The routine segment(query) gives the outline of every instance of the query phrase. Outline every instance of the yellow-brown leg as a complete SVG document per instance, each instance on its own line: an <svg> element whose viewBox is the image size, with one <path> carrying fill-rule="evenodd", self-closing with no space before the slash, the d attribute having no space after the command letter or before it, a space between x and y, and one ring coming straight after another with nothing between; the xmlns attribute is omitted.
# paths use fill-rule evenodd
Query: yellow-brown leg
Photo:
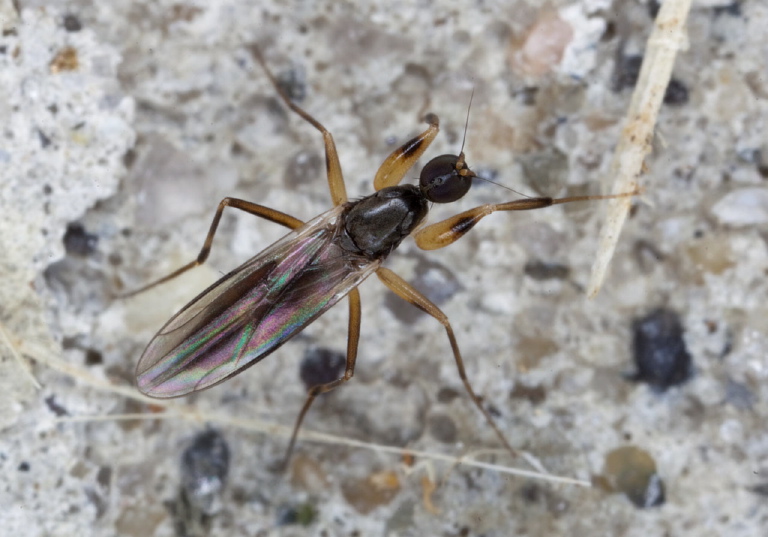
<svg viewBox="0 0 768 537"><path fill-rule="evenodd" d="M548 197L523 199L499 204L488 204L476 207L439 222L432 224L421 229L414 234L415 243L422 249L427 250L435 250L446 246L458 240L473 228L482 218L498 211L518 211L544 208L554 205L579 201L600 200L637 195L639 191L611 195L579 196L560 198L552 198Z"/></svg>
<svg viewBox="0 0 768 537"><path fill-rule="evenodd" d="M359 291L356 287L348 294L349 304L349 317L347 351L345 372L343 377L332 382L315 386L308 390L307 398L297 418L284 460L284 468L288 464L294 448L297 435L306 414L317 396L332 390L351 379L354 375L360 335L361 315L361 304Z"/></svg>
<svg viewBox="0 0 768 537"><path fill-rule="evenodd" d="M458 344L448 318L443 312L416 289L392 271L382 267L377 270L376 274L387 287L400 297L433 317L444 326L450 343L460 378L473 402L483 415L505 447L514 457L519 453L513 448L506 439L490 414L483 406L473 389L467 377Z"/></svg>
<svg viewBox="0 0 768 537"><path fill-rule="evenodd" d="M301 227L304 223L296 218L276 210L254 203L240 199L227 197L222 200L219 204L211 224L203 246L196 259L167 275L151 283L136 290L120 295L122 299L138 294L170 280L205 262L210 252L213 239L225 207L235 208L284 226L292 230Z"/></svg>
<svg viewBox="0 0 768 537"><path fill-rule="evenodd" d="M424 132L402 145L388 156L379 168L374 179L374 187L376 191L399 184L404 176L426 150L439 132L439 118L434 114L427 114L425 121L430 125Z"/></svg>
<svg viewBox="0 0 768 537"><path fill-rule="evenodd" d="M252 54L262 67L278 94L289 108L322 133L325 146L326 170L332 200L335 206L346 203L348 199L337 151L332 135L322 124L299 106L292 102L290 98L279 85L275 77L267 65L255 44L251 49Z"/></svg>

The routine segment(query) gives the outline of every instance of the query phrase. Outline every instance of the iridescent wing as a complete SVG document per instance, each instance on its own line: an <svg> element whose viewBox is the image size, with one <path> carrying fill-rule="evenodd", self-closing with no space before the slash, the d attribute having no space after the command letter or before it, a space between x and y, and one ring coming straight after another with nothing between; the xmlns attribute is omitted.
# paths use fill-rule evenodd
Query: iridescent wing
<svg viewBox="0 0 768 537"><path fill-rule="evenodd" d="M336 207L286 236L212 285L169 320L151 341L139 361L136 374L139 389L147 395L159 398L177 397L212 387L258 362L308 325L379 267L380 261L372 262L343 250L333 240L340 233L342 207Z"/></svg>

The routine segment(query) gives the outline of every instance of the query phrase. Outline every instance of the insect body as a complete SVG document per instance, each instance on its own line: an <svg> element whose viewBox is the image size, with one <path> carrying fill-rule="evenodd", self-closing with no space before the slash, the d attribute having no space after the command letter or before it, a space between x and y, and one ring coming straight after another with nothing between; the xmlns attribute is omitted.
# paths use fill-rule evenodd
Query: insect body
<svg viewBox="0 0 768 537"><path fill-rule="evenodd" d="M273 351L345 296L363 280L378 269L385 258L427 215L427 200L416 187L406 185L386 188L361 200L336 207L294 231L211 286L174 317L153 339L142 356L137 373L138 386L145 394L156 397L177 397L213 386L257 362Z"/></svg>
<svg viewBox="0 0 768 537"><path fill-rule="evenodd" d="M161 398L178 397L213 386L245 370L270 354L345 296L349 298L349 330L345 372L342 378L311 388L296 423L287 456L291 453L300 424L316 396L340 385L354 376L361 319L358 285L374 272L397 295L436 318L445 327L462 382L472 399L509 451L514 452L475 394L467 378L459 348L448 318L422 294L381 264L403 239L412 234L422 249L437 249L456 241L485 216L496 211L536 209L555 204L603 197L531 198L477 207L436 224L419 228L427 215L430 203L450 203L467 194L474 176L462 155L442 155L429 162L421 172L419 186L398 184L427 148L440 130L438 117L427 115L428 129L393 152L380 167L374 181L376 193L356 201L348 201L333 138L323 126L284 95L257 50L253 52L287 106L321 132L325 141L327 177L335 207L305 224L290 215L242 200L227 197L220 203L199 258L136 293L170 279L206 261L223 209L231 206L291 228L289 234L209 287L166 323L149 344L138 363L136 375L139 389L149 396Z"/></svg>

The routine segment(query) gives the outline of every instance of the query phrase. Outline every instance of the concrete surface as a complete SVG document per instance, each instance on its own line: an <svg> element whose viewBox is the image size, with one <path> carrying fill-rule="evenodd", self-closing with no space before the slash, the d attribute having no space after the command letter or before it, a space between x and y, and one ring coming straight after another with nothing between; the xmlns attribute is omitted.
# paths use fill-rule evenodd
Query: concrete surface
<svg viewBox="0 0 768 537"><path fill-rule="evenodd" d="M267 360L221 386L163 407L137 399L132 374L143 347L167 318L208 284L281 236L284 230L246 215L225 215L208 264L146 294L124 300L113 297L167 273L197 256L218 200L231 194L309 219L330 207L319 134L283 108L248 49L254 42L291 93L334 134L351 198L371 193L374 171L389 152L424 127L419 118L430 110L441 117L442 132L426 156L458 152L471 90L474 94L465 152L473 170L530 196L599 193L632 91L625 57L641 54L653 22L645 1L459 2L92 1L4 1L0 10L1 225L0 361L0 534L35 536L261 535L610 536L764 536L768 531L767 191L768 5L758 0L694 2L688 22L689 47L676 62L677 102L663 107L642 185L601 294L591 302L584 295L600 225L600 202L488 217L462 240L444 250L424 253L408 240L386 264L427 291L451 318L472 382L511 443L538 460L551 473L596 482L592 488L552 483L417 458L409 467L401 456L302 440L287 476L274 470L287 444L283 428L275 434L253 432L261 421L290 428L304 398L297 367L308 348L345 349L346 306L338 306ZM394 301L378 281L362 284L363 324L357 374L352 383L315 404L306 428L365 441L458 456L500 445L463 391L440 324ZM663 391L631 380L633 321L660 307L678 313L694 368L689 381ZM208 426L217 429L229 449L227 479L203 474L196 486L183 453ZM662 505L641 509L620 492L623 472L643 472L664 483ZM498 186L480 183L456 206L435 208L432 221L476 205L518 197ZM477 459L530 468L496 450ZM38 389L13 353L29 366ZM533 262L558 266L549 274ZM529 40L542 31L540 49Z"/></svg>

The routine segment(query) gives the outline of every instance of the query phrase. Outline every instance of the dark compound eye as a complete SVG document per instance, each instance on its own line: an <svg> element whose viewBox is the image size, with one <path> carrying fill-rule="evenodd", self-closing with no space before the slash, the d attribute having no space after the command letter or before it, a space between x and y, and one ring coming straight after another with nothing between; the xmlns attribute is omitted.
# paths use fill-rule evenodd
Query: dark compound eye
<svg viewBox="0 0 768 537"><path fill-rule="evenodd" d="M475 175L465 164L463 154L459 156L446 154L434 158L425 165L420 174L420 189L428 200L437 203L449 203L457 200L464 196L471 187L472 179Z"/></svg>

